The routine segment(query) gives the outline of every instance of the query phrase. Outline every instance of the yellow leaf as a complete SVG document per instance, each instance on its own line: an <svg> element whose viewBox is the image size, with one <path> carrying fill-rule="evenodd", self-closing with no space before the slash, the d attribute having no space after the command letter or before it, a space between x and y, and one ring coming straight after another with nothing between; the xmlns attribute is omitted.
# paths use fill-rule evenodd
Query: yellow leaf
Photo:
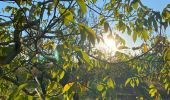
<svg viewBox="0 0 170 100"><path fill-rule="evenodd" d="M71 86L75 83L74 82L70 82L72 83L69 83L64 86L63 93L64 93L70 89L70 87L73 87Z"/></svg>
<svg viewBox="0 0 170 100"><path fill-rule="evenodd" d="M148 50L148 48L146 44L143 45L144 52L147 52Z"/></svg>

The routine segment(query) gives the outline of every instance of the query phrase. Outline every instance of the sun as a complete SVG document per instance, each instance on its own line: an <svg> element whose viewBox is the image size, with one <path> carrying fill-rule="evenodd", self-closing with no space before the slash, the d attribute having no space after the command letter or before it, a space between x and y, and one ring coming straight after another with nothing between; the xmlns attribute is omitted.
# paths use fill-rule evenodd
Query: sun
<svg viewBox="0 0 170 100"><path fill-rule="evenodd" d="M116 44L113 38L108 38L108 34L106 34L102 36L102 42L101 40L98 44L97 42L96 48L101 51L107 54L113 54L114 55L117 50Z"/></svg>
<svg viewBox="0 0 170 100"><path fill-rule="evenodd" d="M114 40L106 37L105 39L104 37L104 42L106 47L109 49L117 51L115 50L117 50L116 45Z"/></svg>

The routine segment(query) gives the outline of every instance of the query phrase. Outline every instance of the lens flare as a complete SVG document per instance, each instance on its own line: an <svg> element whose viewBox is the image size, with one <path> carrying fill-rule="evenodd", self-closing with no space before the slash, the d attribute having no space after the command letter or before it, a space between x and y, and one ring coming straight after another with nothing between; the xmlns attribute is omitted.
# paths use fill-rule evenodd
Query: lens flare
<svg viewBox="0 0 170 100"><path fill-rule="evenodd" d="M117 50L116 45L114 40L112 39L105 38L104 40L105 44L106 45L108 49L115 50L116 51Z"/></svg>
<svg viewBox="0 0 170 100"><path fill-rule="evenodd" d="M103 52L104 53L111 55L115 55L115 52L118 51L117 47L116 46L116 42L115 44L114 38L108 38L108 34L106 34L102 36L102 42L101 40L98 44L97 42L96 49L97 49Z"/></svg>

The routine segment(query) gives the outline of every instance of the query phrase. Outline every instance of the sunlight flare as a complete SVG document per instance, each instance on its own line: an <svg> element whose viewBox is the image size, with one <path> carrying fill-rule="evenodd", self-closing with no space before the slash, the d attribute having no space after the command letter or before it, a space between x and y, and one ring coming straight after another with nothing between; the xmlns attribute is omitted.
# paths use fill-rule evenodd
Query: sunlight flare
<svg viewBox="0 0 170 100"><path fill-rule="evenodd" d="M114 55L117 50L118 50L116 46L116 44L112 36L110 39L108 36L108 34L106 34L101 37L103 39L98 43L97 43L96 47L99 51L100 50L105 53L108 54Z"/></svg>
<svg viewBox="0 0 170 100"><path fill-rule="evenodd" d="M116 51L117 50L116 45L114 40L106 37L105 39L104 37L104 42L108 49L110 49Z"/></svg>

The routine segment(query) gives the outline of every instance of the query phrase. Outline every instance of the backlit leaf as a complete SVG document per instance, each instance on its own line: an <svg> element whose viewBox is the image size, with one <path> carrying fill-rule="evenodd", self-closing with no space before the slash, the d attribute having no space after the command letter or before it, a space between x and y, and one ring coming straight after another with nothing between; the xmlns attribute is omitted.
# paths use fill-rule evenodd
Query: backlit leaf
<svg viewBox="0 0 170 100"><path fill-rule="evenodd" d="M148 88L154 88L154 85L152 84L148 86L150 87Z"/></svg>
<svg viewBox="0 0 170 100"><path fill-rule="evenodd" d="M78 4L80 7L80 8L84 14L87 12L86 7L85 1L83 0L76 0Z"/></svg>
<svg viewBox="0 0 170 100"><path fill-rule="evenodd" d="M87 33L88 34L88 38L90 42L94 45L95 45L96 35L96 33L90 28L89 27L82 24L78 24L80 28L80 30L81 30Z"/></svg>
<svg viewBox="0 0 170 100"><path fill-rule="evenodd" d="M90 63L90 60L88 55L86 55L88 54L82 51L78 51L78 54L86 63Z"/></svg>
<svg viewBox="0 0 170 100"><path fill-rule="evenodd" d="M115 85L111 78L109 78L108 82L107 80L107 85L112 88L114 88Z"/></svg>
<svg viewBox="0 0 170 100"><path fill-rule="evenodd" d="M70 89L74 83L75 82L71 82L71 83L66 84L63 89L63 93L64 93Z"/></svg>
<svg viewBox="0 0 170 100"><path fill-rule="evenodd" d="M136 1L132 3L132 7L135 9L139 8L138 7L138 2Z"/></svg>
<svg viewBox="0 0 170 100"><path fill-rule="evenodd" d="M67 27L70 21L71 23L73 21L73 17L72 13L68 10L61 8L63 9L59 9L60 14L62 14L64 18L64 23Z"/></svg>
<svg viewBox="0 0 170 100"><path fill-rule="evenodd" d="M169 83L166 83L165 86L166 91L167 90L169 85Z"/></svg>
<svg viewBox="0 0 170 100"><path fill-rule="evenodd" d="M106 95L106 91L103 91L102 93L102 97L105 97Z"/></svg>
<svg viewBox="0 0 170 100"><path fill-rule="evenodd" d="M88 32L89 34L88 33L88 38L93 45L95 45L96 35L96 34L92 29L87 27Z"/></svg>
<svg viewBox="0 0 170 100"><path fill-rule="evenodd" d="M133 80L132 81L131 79L130 84L134 89L135 85L135 84Z"/></svg>
<svg viewBox="0 0 170 100"><path fill-rule="evenodd" d="M97 90L100 91L102 91L104 88L104 86L100 84L97 85Z"/></svg>
<svg viewBox="0 0 170 100"><path fill-rule="evenodd" d="M149 92L149 93L151 96L151 97L155 96L156 92L157 94L157 89L153 88L155 89L151 89Z"/></svg>
<svg viewBox="0 0 170 100"><path fill-rule="evenodd" d="M131 78L128 78L125 83L125 87L131 80Z"/></svg>
<svg viewBox="0 0 170 100"><path fill-rule="evenodd" d="M149 39L149 35L147 30L145 28L142 33L144 41L147 41Z"/></svg>
<svg viewBox="0 0 170 100"><path fill-rule="evenodd" d="M65 73L63 70L62 73L60 75L60 79L62 79L64 77Z"/></svg>
<svg viewBox="0 0 170 100"><path fill-rule="evenodd" d="M139 79L137 77L136 82L137 87L139 84Z"/></svg>
<svg viewBox="0 0 170 100"><path fill-rule="evenodd" d="M143 48L144 52L147 52L148 50L147 44L145 44L147 43L143 44Z"/></svg>

